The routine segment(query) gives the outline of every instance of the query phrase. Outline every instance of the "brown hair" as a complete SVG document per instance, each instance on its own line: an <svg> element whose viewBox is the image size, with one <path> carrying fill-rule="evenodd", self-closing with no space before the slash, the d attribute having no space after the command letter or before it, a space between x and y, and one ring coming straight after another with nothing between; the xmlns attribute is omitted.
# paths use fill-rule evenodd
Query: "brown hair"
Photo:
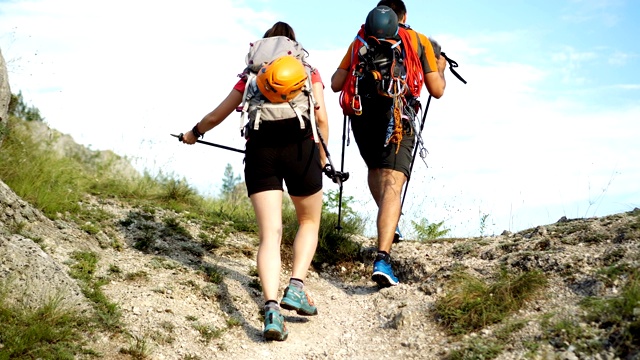
<svg viewBox="0 0 640 360"><path fill-rule="evenodd" d="M291 26L284 22L279 21L274 24L270 29L266 31L263 37L265 38L277 36L283 36L287 37L292 40L296 41L294 30Z"/></svg>

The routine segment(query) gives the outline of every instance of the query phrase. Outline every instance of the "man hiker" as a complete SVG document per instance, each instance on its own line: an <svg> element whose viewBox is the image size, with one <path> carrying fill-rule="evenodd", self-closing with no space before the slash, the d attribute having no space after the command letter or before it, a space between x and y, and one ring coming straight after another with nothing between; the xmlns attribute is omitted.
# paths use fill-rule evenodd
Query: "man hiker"
<svg viewBox="0 0 640 360"><path fill-rule="evenodd" d="M398 285L398 279L394 274L390 261L390 253L401 212L401 195L403 187L409 178L415 142L415 133L412 123L420 106L418 100L423 82L431 96L438 98L442 97L446 85L444 71L447 63L444 57L437 58L432 45L426 36L409 29L404 23L406 19L406 8L402 0L381 1L369 14L359 34L351 44L331 80L331 87L334 92L341 92L341 105L345 114L349 116L353 134L361 155L368 168L368 187L378 208L376 221L378 249L373 268L372 280L382 287ZM391 84L400 83L398 90L381 95L381 90L368 92L365 88L367 83L366 76L356 79L354 73L363 70L359 55L367 52L363 47L369 49L386 38L393 38L400 41L404 51L406 71L406 83L393 78ZM366 45L372 37L371 45Z"/></svg>

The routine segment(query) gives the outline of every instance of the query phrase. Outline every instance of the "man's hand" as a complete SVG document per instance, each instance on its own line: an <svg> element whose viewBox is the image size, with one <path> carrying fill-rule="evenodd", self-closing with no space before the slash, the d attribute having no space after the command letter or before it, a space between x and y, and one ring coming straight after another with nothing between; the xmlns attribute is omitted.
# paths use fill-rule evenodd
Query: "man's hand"
<svg viewBox="0 0 640 360"><path fill-rule="evenodd" d="M438 72L443 75L447 65L447 61L445 57L443 56L439 56L437 59L437 62Z"/></svg>
<svg viewBox="0 0 640 360"><path fill-rule="evenodd" d="M440 59L441 49L441 47L435 39L429 38L430 41L436 57L438 59Z"/></svg>

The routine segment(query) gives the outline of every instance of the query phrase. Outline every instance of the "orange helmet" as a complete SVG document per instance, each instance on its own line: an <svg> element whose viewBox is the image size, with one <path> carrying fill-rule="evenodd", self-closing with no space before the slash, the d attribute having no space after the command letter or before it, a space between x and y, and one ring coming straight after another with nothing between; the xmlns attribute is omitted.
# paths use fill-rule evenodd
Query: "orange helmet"
<svg viewBox="0 0 640 360"><path fill-rule="evenodd" d="M261 93L271 102L276 103L288 102L295 98L301 91L307 79L307 73L302 63L294 57L289 55L285 55L278 58L265 65L260 69L256 78L257 85Z"/></svg>

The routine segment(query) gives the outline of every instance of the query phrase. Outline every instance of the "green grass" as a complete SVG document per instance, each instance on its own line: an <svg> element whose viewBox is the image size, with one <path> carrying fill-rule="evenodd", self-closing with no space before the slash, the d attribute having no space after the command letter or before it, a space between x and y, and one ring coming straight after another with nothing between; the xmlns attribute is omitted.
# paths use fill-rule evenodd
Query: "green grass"
<svg viewBox="0 0 640 360"><path fill-rule="evenodd" d="M5 136L0 147L0 177L15 193L53 219L68 214L81 220L84 216L79 204L86 194L92 194L117 198L139 205L150 203L160 207L183 210L201 210L204 202L191 187L183 181L164 174L152 176L147 174L134 178L128 178L117 175L109 169L113 164L108 162L97 166L95 162L86 163L86 159L72 156L61 157L47 147L51 144L34 140L16 117L10 117L5 129Z"/></svg>
<svg viewBox="0 0 640 360"><path fill-rule="evenodd" d="M436 301L435 310L437 317L449 334L456 335L466 334L500 322L508 316L522 307L526 301L533 297L536 292L546 284L546 279L542 273L537 271L527 272L517 275L509 274L506 270L501 270L492 283L488 283L483 280L462 272L456 273L450 284L450 288L445 296Z"/></svg>
<svg viewBox="0 0 640 360"><path fill-rule="evenodd" d="M107 283L107 279L96 278L95 273L97 269L98 258L96 254L91 252L76 251L71 256L74 263L70 265L71 270L69 275L78 280L83 293L93 304L96 314L97 321L103 329L114 332L118 332L122 330L121 315L121 311L117 304L110 301L102 291L101 287Z"/></svg>
<svg viewBox="0 0 640 360"><path fill-rule="evenodd" d="M423 218L418 222L412 220L411 223L416 236L416 240L420 242L431 242L435 240L443 237L450 233L450 229L444 228L444 220L436 223L430 223L427 219Z"/></svg>
<svg viewBox="0 0 640 360"><path fill-rule="evenodd" d="M580 304L586 312L584 316L585 321L596 323L606 334L604 342L599 345L605 348L610 348L615 351L616 355L622 358L640 354L640 318L638 314L640 307L640 271L636 268L620 275L623 284L617 296L607 297L587 297Z"/></svg>
<svg viewBox="0 0 640 360"><path fill-rule="evenodd" d="M0 338L0 360L11 359L72 359L81 354L98 357L96 353L85 346L86 341L83 337L83 333L88 332L95 326L94 319L84 316L78 311L61 307L62 297L51 298L37 308L33 309L9 303L6 299L7 290L11 289L10 284L4 283L0 285Z"/></svg>

